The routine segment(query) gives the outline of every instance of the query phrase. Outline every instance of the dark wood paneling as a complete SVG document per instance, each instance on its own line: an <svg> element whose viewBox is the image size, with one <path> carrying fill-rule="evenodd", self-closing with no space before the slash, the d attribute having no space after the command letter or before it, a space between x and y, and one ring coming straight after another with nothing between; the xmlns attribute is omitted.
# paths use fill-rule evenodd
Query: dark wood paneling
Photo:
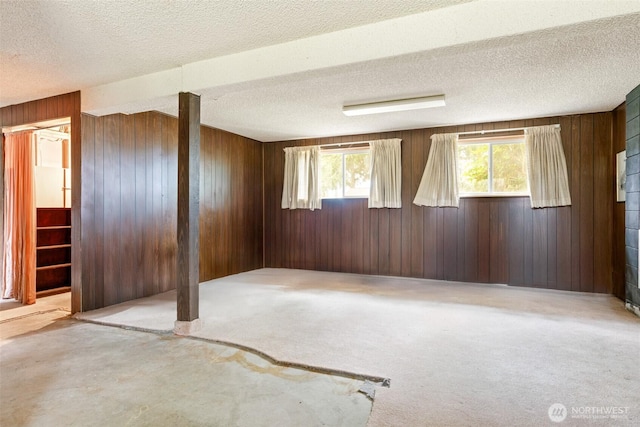
<svg viewBox="0 0 640 427"><path fill-rule="evenodd" d="M82 115L83 159L81 191L87 201L82 206L83 218L83 310L89 310L174 289L176 281L177 221L177 153L178 119L155 112L97 117ZM257 268L263 267L262 176L262 147L258 142L204 126L201 130L201 165L200 214L200 280L204 281Z"/></svg>
<svg viewBox="0 0 640 427"><path fill-rule="evenodd" d="M104 117L104 147L103 151L104 169L103 202L104 210L103 225L104 229L103 242L103 259L104 275L103 302L104 306L112 305L122 301L120 294L121 267L122 255L120 251L120 244L122 233L123 218L120 209L120 173L121 169L120 158L120 145L121 140L120 127L122 115L112 115ZM112 141L118 141L118 143L108 143Z"/></svg>
<svg viewBox="0 0 640 427"><path fill-rule="evenodd" d="M200 280L203 281L261 267L263 263L262 174L262 147L258 142L219 130L206 127L201 128L201 163L204 176L200 200L202 213L200 235L200 250L203 255L200 267Z"/></svg>
<svg viewBox="0 0 640 427"><path fill-rule="evenodd" d="M282 267L495 283L590 292L612 292L613 199L612 113L601 113L452 127L264 144L265 180L265 263L267 267ZM462 198L459 208L423 208L411 204L425 166L433 133L543 125L561 123L573 206L549 209L531 209L528 197L488 198ZM284 160L283 147L402 137L403 209L368 209L366 199L324 200L321 211L283 210L280 206Z"/></svg>
<svg viewBox="0 0 640 427"><path fill-rule="evenodd" d="M71 208L72 224L71 240L72 246L71 254L72 265L70 273L71 280L71 309L74 313L82 310L83 302L81 243L81 194L80 190L82 150L80 91L0 108L0 127L10 127L57 119L69 118L71 127L71 186L74 190L72 194ZM3 193L0 197L0 206L4 204ZM4 185L3 173L0 173L0 182ZM3 257L3 249L0 247L0 257ZM2 166L2 157L0 153L0 166ZM4 221L0 219L0 230Z"/></svg>

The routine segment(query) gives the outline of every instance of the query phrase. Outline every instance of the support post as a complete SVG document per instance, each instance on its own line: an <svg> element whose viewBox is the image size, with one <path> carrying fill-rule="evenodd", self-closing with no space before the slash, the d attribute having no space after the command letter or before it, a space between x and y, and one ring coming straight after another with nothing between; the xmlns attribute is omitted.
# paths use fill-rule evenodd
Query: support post
<svg viewBox="0 0 640 427"><path fill-rule="evenodd" d="M194 94L180 92L179 97L178 154L178 184L177 231L177 317L174 333L181 335L186 335L199 328L199 208L200 108L200 97Z"/></svg>

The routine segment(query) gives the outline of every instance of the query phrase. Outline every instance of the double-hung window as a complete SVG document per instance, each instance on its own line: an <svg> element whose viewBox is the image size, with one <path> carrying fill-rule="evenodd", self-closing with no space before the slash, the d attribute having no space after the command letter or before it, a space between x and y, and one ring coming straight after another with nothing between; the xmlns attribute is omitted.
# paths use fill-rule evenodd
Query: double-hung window
<svg viewBox="0 0 640 427"><path fill-rule="evenodd" d="M511 138L481 139L458 140L458 174L459 192L462 197L485 196L519 196L528 194L528 183L526 169L524 137L515 137Z"/></svg>
<svg viewBox="0 0 640 427"><path fill-rule="evenodd" d="M350 148L322 149L320 155L320 165L319 182L321 197L325 199L330 198L368 198L370 189L370 148L367 147L363 148Z"/></svg>

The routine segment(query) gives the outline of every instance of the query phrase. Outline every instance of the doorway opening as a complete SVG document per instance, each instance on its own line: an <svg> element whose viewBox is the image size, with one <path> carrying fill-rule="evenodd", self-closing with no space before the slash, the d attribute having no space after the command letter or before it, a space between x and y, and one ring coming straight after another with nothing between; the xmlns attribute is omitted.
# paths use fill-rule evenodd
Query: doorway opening
<svg viewBox="0 0 640 427"><path fill-rule="evenodd" d="M30 275L35 275L35 280L28 280L28 286L35 286L35 298L41 298L64 293L57 300L62 301L64 306L70 306L71 302L71 168L71 119L65 118L1 129L4 135L20 132L28 132L30 136L26 142L31 144L31 164L29 168L35 191L29 209L29 214L35 209L33 220L24 222L20 215L9 215L7 204L17 200L12 186L7 183L7 159L4 155L5 169L5 203L2 212L5 217L3 232L8 246L12 245L11 239L17 234L18 227L27 228L30 236L35 236L35 259L29 262L15 261L21 256L20 251L13 251L13 259L4 250L3 276L7 270L7 263L16 262L26 265ZM2 305L8 308L10 299L4 300ZM3 288L3 298L8 297Z"/></svg>

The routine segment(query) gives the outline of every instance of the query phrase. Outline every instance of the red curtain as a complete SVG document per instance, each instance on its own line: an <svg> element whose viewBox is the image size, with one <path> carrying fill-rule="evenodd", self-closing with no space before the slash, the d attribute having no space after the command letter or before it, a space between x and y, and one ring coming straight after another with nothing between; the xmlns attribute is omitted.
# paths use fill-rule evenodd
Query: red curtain
<svg viewBox="0 0 640 427"><path fill-rule="evenodd" d="M2 298L14 298L24 304L34 304L36 299L36 218L33 133L25 131L5 135L4 152L5 181L4 186L4 226L3 235L4 253L2 277Z"/></svg>

